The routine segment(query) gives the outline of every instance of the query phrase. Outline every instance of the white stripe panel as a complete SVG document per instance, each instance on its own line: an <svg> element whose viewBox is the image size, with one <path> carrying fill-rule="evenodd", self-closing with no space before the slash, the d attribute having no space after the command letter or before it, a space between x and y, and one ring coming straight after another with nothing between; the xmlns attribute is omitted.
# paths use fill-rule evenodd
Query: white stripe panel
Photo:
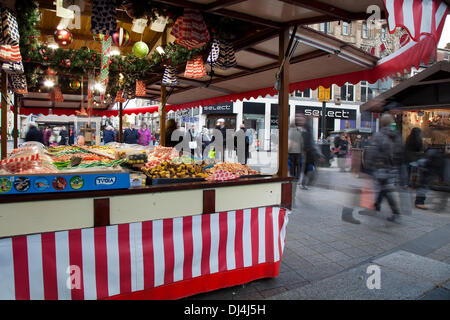
<svg viewBox="0 0 450 320"><path fill-rule="evenodd" d="M164 275L165 263L164 259L163 226L163 220L153 220L153 234L154 256L154 273L155 287L159 286L164 284Z"/></svg>
<svg viewBox="0 0 450 320"><path fill-rule="evenodd" d="M118 236L118 225L106 227L106 239L107 261L108 287L108 292L109 296L120 294L120 268L119 259Z"/></svg>
<svg viewBox="0 0 450 320"><path fill-rule="evenodd" d="M226 253L227 263L227 270L232 270L236 269L235 245L236 223L236 212L234 211L229 211L227 214L227 230L228 228L227 237Z"/></svg>
<svg viewBox="0 0 450 320"><path fill-rule="evenodd" d="M57 280L58 296L58 300L71 300L71 291L67 285L67 281L70 275L67 272L70 265L69 250L69 246L68 233L66 230L61 232L56 232L55 235L56 266L57 270Z"/></svg>
<svg viewBox="0 0 450 320"><path fill-rule="evenodd" d="M395 28L396 25L395 20L395 13L394 4L394 0L386 0L386 7L387 11L389 14L388 20L389 30L390 31L392 32Z"/></svg>
<svg viewBox="0 0 450 320"><path fill-rule="evenodd" d="M27 247L29 276L30 294L30 300L43 300L44 298L43 276L42 255L42 249L41 234L27 236Z"/></svg>
<svg viewBox="0 0 450 320"><path fill-rule="evenodd" d="M289 211L286 211L285 214L285 216L283 220L283 225L281 231L281 236L280 234L281 240L281 251L282 249L281 255L284 251L284 249L286 237L286 230L288 222L288 215Z"/></svg>
<svg viewBox="0 0 450 320"><path fill-rule="evenodd" d="M431 28L432 26L433 12L433 1L431 0L422 0L422 9L421 26L420 33L430 33L432 32Z"/></svg>
<svg viewBox="0 0 450 320"><path fill-rule="evenodd" d="M259 248L258 263L262 263L266 262L265 251L265 245L266 241L265 234L266 208L264 207L258 209L258 222Z"/></svg>
<svg viewBox="0 0 450 320"><path fill-rule="evenodd" d="M129 228L130 232L130 252L131 274L131 288L132 292L144 290L144 268L143 257L142 234L142 222L136 223L131 223Z"/></svg>
<svg viewBox="0 0 450 320"><path fill-rule="evenodd" d="M202 247L201 220L202 215L196 215L192 217L192 225L193 233L192 231L193 241L193 250L192 271L192 278L197 277L201 275L201 263Z"/></svg>
<svg viewBox="0 0 450 320"><path fill-rule="evenodd" d="M442 20L444 17L447 7L447 5L443 2L441 2L441 3L437 10L435 14L435 18L436 28L437 29L442 21Z"/></svg>
<svg viewBox="0 0 450 320"><path fill-rule="evenodd" d="M83 279L84 295L84 300L93 300L97 299L96 283L95 264L95 252L94 229L91 228L87 229L81 229L82 247Z"/></svg>
<svg viewBox="0 0 450 320"><path fill-rule="evenodd" d="M210 273L216 273L219 271L218 262L219 244L221 231L220 233L219 214L217 213L215 214L211 214L210 217L211 244L209 263L210 267Z"/></svg>
<svg viewBox="0 0 450 320"><path fill-rule="evenodd" d="M252 245L253 245L251 241L251 209L247 209L243 211L243 259L244 267L248 267L252 265Z"/></svg>
<svg viewBox="0 0 450 320"><path fill-rule="evenodd" d="M12 247L12 239L10 238L0 240L0 300L14 300L15 298L14 268L13 252Z"/></svg>
<svg viewBox="0 0 450 320"><path fill-rule="evenodd" d="M280 261L279 244L280 240L279 219L280 208L278 207L273 207L272 211L273 231L273 235L274 255L274 262Z"/></svg>
<svg viewBox="0 0 450 320"><path fill-rule="evenodd" d="M183 227L183 219L184 218L180 217L173 220L173 233L174 255L174 275L173 273L174 282L183 280L183 276L184 254L184 250Z"/></svg>
<svg viewBox="0 0 450 320"><path fill-rule="evenodd" d="M415 30L414 19L414 15L413 6L414 0L404 0L403 5L403 16L404 26L409 30L411 35L414 37L416 36Z"/></svg>

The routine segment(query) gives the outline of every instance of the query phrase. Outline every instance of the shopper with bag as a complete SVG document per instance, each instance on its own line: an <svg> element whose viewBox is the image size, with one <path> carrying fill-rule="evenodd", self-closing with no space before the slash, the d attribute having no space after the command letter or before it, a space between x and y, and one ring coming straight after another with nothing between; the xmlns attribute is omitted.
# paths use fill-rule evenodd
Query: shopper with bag
<svg viewBox="0 0 450 320"><path fill-rule="evenodd" d="M290 175L297 180L300 178L301 168L301 162L300 160L303 142L302 134L293 121L290 125L288 136L288 159L290 163Z"/></svg>

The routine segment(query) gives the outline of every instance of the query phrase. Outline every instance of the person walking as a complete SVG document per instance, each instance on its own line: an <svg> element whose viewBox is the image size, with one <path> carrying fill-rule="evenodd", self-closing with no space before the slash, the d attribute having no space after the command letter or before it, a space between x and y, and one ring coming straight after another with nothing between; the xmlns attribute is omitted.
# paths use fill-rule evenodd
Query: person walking
<svg viewBox="0 0 450 320"><path fill-rule="evenodd" d="M59 134L59 135L61 138L59 142L59 145L66 145L68 144L68 140L69 134L68 134L66 126L63 125Z"/></svg>
<svg viewBox="0 0 450 320"><path fill-rule="evenodd" d="M43 136L44 144L45 146L49 146L50 142L50 138L52 134L52 131L49 126L47 126L44 131Z"/></svg>
<svg viewBox="0 0 450 320"><path fill-rule="evenodd" d="M422 157L424 152L424 148L422 138L422 133L420 128L416 127L412 129L410 134L407 138L405 142L405 159L407 170L408 184L412 179L411 178L412 165L418 161Z"/></svg>
<svg viewBox="0 0 450 320"><path fill-rule="evenodd" d="M349 144L345 135L345 134L340 135L342 136L337 136L334 141L335 149L334 151L336 155L337 159L338 167L339 167L341 172L345 172L346 170L346 163Z"/></svg>
<svg viewBox="0 0 450 320"><path fill-rule="evenodd" d="M307 185L311 185L315 179L316 173L316 164L320 156L319 152L313 138L311 125L308 119L303 125L302 138L303 148L302 152L303 156L302 160L303 176L301 184L302 189L308 190Z"/></svg>
<svg viewBox="0 0 450 320"><path fill-rule="evenodd" d="M143 123L138 131L139 137L139 144L145 146L149 146L152 139L152 136L150 131L145 123Z"/></svg>
<svg viewBox="0 0 450 320"><path fill-rule="evenodd" d="M43 133L37 128L37 127L36 123L32 122L30 123L29 124L29 128L25 138L25 142L29 142L33 141L42 143L43 145L44 143Z"/></svg>
<svg viewBox="0 0 450 320"><path fill-rule="evenodd" d="M130 124L129 128L127 128L124 132L123 138L123 142L127 144L138 144L139 136L139 135L138 131L134 128L134 124Z"/></svg>
<svg viewBox="0 0 450 320"><path fill-rule="evenodd" d="M218 156L219 160L223 162L225 161L226 141L226 133L225 120L221 118L217 120L215 130L221 131L220 132L222 136L222 150L216 150L216 156L218 151L219 152ZM213 143L215 141L215 137L214 135L211 139L211 143Z"/></svg>
<svg viewBox="0 0 450 320"><path fill-rule="evenodd" d="M300 161L301 153L303 142L302 133L297 127L294 122L292 122L289 129L288 136L288 156L290 164L290 175L297 180L300 178L301 168Z"/></svg>
<svg viewBox="0 0 450 320"><path fill-rule="evenodd" d="M239 130L235 133L234 142L234 147L236 151L238 162L242 164L247 164L248 159L249 155L249 145L250 145L246 127L245 128L245 124L241 124ZM239 141L243 141L241 140L245 141L244 142L243 146Z"/></svg>
<svg viewBox="0 0 450 320"><path fill-rule="evenodd" d="M116 141L115 132L111 126L109 124L105 129L103 133L103 136L104 144L109 144L107 143L115 142Z"/></svg>
<svg viewBox="0 0 450 320"><path fill-rule="evenodd" d="M174 132L174 131L178 129L178 126L175 120L173 119L169 119L167 122L166 126L165 139L165 147L174 147L181 141L182 137L177 141L172 141L172 136Z"/></svg>
<svg viewBox="0 0 450 320"><path fill-rule="evenodd" d="M394 197L395 184L399 176L399 170L403 156L403 148L401 143L401 139L394 127L395 122L393 116L389 114L384 114L380 120L381 129L374 136L368 149L368 157L372 171L374 176L377 194L374 206L376 211L380 211L382 200L386 198L392 211L393 215L387 218L388 221L394 221L400 214L397 202Z"/></svg>

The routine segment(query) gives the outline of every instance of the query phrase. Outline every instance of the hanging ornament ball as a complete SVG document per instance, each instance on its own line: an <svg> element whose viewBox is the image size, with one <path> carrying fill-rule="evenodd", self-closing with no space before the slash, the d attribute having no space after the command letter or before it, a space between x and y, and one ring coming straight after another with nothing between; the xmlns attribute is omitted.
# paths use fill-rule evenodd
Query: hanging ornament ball
<svg viewBox="0 0 450 320"><path fill-rule="evenodd" d="M81 82L77 80L73 80L75 81L71 81L69 84L70 88L74 90L78 90L81 86Z"/></svg>
<svg viewBox="0 0 450 320"><path fill-rule="evenodd" d="M72 35L69 30L64 29L60 29L62 30L56 30L54 34L54 39L57 44L62 47L66 47L66 46L70 45L73 39Z"/></svg>
<svg viewBox="0 0 450 320"><path fill-rule="evenodd" d="M149 53L149 49L146 43L141 41L135 43L132 50L134 55L139 58L143 58L144 57Z"/></svg>
<svg viewBox="0 0 450 320"><path fill-rule="evenodd" d="M126 47L130 42L130 35L128 31L123 28L118 28L116 32L112 35L112 40L116 46L121 47Z"/></svg>

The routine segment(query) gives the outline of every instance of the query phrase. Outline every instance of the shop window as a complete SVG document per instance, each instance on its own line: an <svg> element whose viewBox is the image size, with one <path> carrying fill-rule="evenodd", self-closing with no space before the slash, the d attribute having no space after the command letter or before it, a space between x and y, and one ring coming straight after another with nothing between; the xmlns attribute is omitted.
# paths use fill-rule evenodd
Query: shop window
<svg viewBox="0 0 450 320"><path fill-rule="evenodd" d="M369 86L368 82L366 81L361 81L360 85L361 89L361 102L367 102L367 101L372 99L373 97L373 91Z"/></svg>
<svg viewBox="0 0 450 320"><path fill-rule="evenodd" d="M348 84L348 83L341 87L341 101L354 101L354 87L352 84Z"/></svg>

